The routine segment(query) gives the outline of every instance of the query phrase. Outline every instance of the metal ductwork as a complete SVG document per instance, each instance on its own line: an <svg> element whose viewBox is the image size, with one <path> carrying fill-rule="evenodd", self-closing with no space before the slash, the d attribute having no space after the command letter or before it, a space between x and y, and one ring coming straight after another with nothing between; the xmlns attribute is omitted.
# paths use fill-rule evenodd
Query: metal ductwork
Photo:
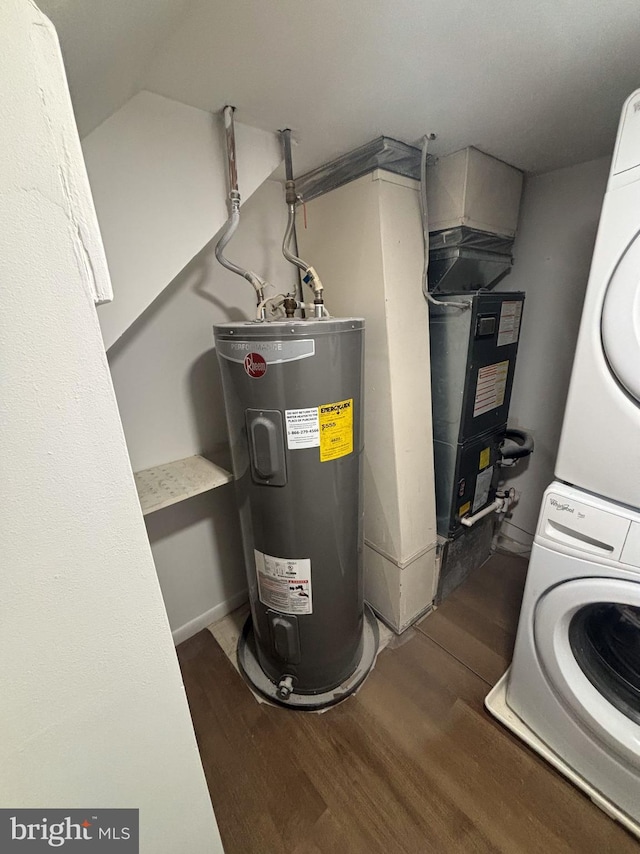
<svg viewBox="0 0 640 854"><path fill-rule="evenodd" d="M474 148L470 147L441 158L429 156L427 182L429 245L429 290L435 293L451 293L492 288L510 272L513 262L512 253L522 188L522 172ZM385 136L376 139L299 178L295 184L305 202L377 169L381 169L420 181L420 149Z"/></svg>
<svg viewBox="0 0 640 854"><path fill-rule="evenodd" d="M427 195L429 202L429 290L435 293L455 293L492 288L510 272L513 262L512 251L517 223L522 187L522 172L474 148L470 147L439 159L429 167L427 179Z"/></svg>
<svg viewBox="0 0 640 854"><path fill-rule="evenodd" d="M493 288L510 272L513 263L512 250L514 239L464 226L430 232L429 249L429 289L433 292L448 293Z"/></svg>

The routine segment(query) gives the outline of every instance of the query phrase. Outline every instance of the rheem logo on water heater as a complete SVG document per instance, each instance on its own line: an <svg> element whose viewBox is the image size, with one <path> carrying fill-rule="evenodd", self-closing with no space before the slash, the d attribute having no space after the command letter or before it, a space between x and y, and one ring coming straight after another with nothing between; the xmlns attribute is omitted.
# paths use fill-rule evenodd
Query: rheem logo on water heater
<svg viewBox="0 0 640 854"><path fill-rule="evenodd" d="M252 352L246 355L243 362L246 373L253 378L261 378L266 372L267 364L263 356L258 353Z"/></svg>

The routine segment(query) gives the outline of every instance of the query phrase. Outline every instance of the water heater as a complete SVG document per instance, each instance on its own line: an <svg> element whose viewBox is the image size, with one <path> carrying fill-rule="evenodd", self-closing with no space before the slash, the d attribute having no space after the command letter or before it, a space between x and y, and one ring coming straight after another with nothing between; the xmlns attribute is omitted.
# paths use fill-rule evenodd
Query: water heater
<svg viewBox="0 0 640 854"><path fill-rule="evenodd" d="M364 320L357 318L284 319L267 322L237 322L213 327L222 378L243 542L251 611L237 652L243 673L257 691L279 704L315 710L339 701L359 687L374 661L378 640L377 623L363 601L363 510L362 487L363 441L363 366Z"/></svg>

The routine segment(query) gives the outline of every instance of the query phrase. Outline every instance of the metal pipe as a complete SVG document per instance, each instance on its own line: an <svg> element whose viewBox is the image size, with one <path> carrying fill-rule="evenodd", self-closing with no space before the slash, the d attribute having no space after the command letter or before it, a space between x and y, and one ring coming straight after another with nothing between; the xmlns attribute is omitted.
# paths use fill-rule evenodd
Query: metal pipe
<svg viewBox="0 0 640 854"><path fill-rule="evenodd" d="M290 251L289 247L295 227L295 205L291 204L288 207L288 216L287 225L284 236L282 249L284 257L306 274L308 266L305 262Z"/></svg>
<svg viewBox="0 0 640 854"><path fill-rule="evenodd" d="M241 276L249 282L256 292L257 303L260 308L259 319L265 319L266 315L264 304L264 289L267 282L255 273L245 269L227 259L224 255L224 250L234 235L239 225L241 198L238 187L234 120L233 116L235 108L227 104L223 111L226 141L228 169L229 191L229 216L215 248L215 257L221 265L232 272Z"/></svg>
<svg viewBox="0 0 640 854"><path fill-rule="evenodd" d="M281 132L283 142L285 165L285 175L286 181L293 181L293 172L291 146L291 129L287 128Z"/></svg>
<svg viewBox="0 0 640 854"><path fill-rule="evenodd" d="M244 277L246 272L237 265L227 259L223 255L223 251L232 238L239 224L240 219L239 210L233 205L231 211L223 232L215 248L215 254L218 261L228 269Z"/></svg>
<svg viewBox="0 0 640 854"><path fill-rule="evenodd" d="M283 144L285 167L285 173L287 193L287 202L291 198L292 200L289 206L289 214L293 205L293 221L290 234L289 231L289 222L287 225L287 231L283 242L283 253L288 260L290 260L285 253L285 244L287 247L293 242L293 256L297 258L298 252L298 246L297 235L295 225L295 204L297 200L295 190L295 184L293 178L293 170L291 144L291 129L287 128L281 132ZM304 298L301 272L306 268L296 265L298 267L296 278L296 297L301 305L300 310L302 318L306 318L306 312L303 304ZM288 232L290 237L286 236Z"/></svg>
<svg viewBox="0 0 640 854"><path fill-rule="evenodd" d="M238 185L236 155L235 132L233 114L236 108L226 105L223 111L225 129L229 177L230 192L238 192Z"/></svg>
<svg viewBox="0 0 640 854"><path fill-rule="evenodd" d="M288 209L288 218L282 246L283 257L304 273L303 280L312 288L314 295L315 316L319 318L325 316L323 304L323 285L315 269L300 258L289 249L292 238L295 234L295 222L297 197L293 175L291 152L291 129L281 131L284 153L286 178L285 187L285 198Z"/></svg>

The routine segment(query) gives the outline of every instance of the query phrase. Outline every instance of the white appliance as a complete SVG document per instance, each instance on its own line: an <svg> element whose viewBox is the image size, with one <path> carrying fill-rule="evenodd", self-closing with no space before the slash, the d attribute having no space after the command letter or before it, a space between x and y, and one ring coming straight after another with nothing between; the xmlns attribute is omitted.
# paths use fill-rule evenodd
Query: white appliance
<svg viewBox="0 0 640 854"><path fill-rule="evenodd" d="M559 479L633 507L640 507L640 89L626 101L622 114L592 262L555 472Z"/></svg>
<svg viewBox="0 0 640 854"><path fill-rule="evenodd" d="M545 493L533 547L512 666L486 699L489 710L591 796L598 805L640 837L640 512L627 509L560 483L553 483Z"/></svg>
<svg viewBox="0 0 640 854"><path fill-rule="evenodd" d="M581 788L607 812L640 837L640 509L640 474L640 89L627 100L622 115L590 273L555 474L563 483L554 482L546 491L535 536L511 668L487 697L486 704L491 712Z"/></svg>

